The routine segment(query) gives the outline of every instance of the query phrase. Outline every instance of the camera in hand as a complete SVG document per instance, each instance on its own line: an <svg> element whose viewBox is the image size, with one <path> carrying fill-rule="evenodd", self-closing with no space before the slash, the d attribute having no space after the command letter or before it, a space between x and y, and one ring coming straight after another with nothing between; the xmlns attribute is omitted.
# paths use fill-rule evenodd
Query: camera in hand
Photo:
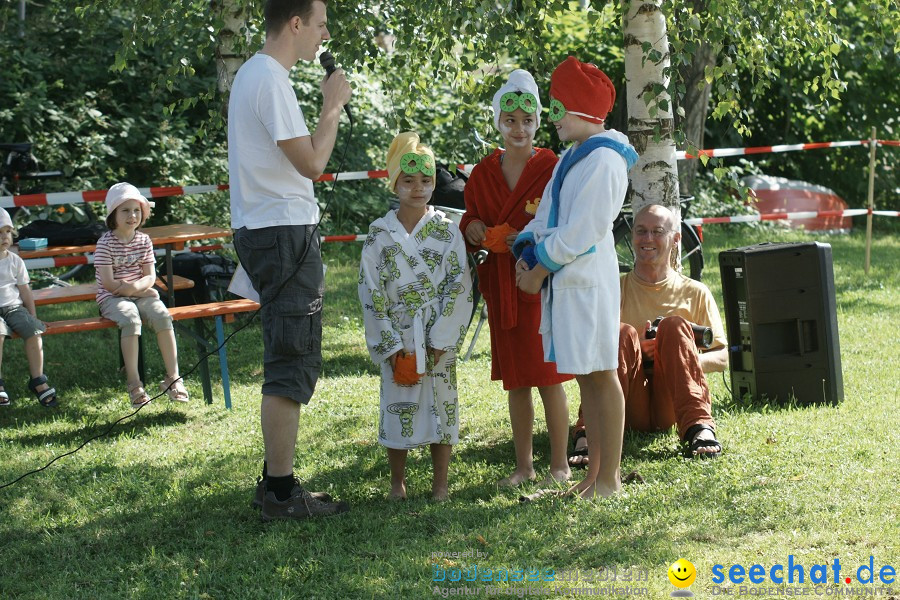
<svg viewBox="0 0 900 600"><path fill-rule="evenodd" d="M713 333L711 328L690 323L696 344L698 348L706 349L710 348L713 342ZM653 322L651 326L646 332L645 339L655 339L657 333L657 329L663 317L659 315Z"/></svg>

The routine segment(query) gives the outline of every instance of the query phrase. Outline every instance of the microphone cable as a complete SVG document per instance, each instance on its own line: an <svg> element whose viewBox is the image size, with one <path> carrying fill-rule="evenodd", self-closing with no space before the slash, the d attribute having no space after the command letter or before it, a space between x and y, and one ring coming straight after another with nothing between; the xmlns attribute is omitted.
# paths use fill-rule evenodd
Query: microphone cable
<svg viewBox="0 0 900 600"><path fill-rule="evenodd" d="M327 198L318 218L309 236L309 241L293 270L279 285L274 295L269 301L260 304L259 308L252 312L245 322L232 332L214 349L207 352L187 371L180 376L181 380L190 375L210 356L217 353L238 333L254 322L263 307L274 301L280 294L286 285L296 274L303 265L320 226L322 220L328 212L334 197L333 194L340 174L343 170L344 162L352 139L353 127L352 117L335 176L330 188L326 190ZM130 413L121 417L109 425L106 430L85 440L76 448L56 456L43 466L24 473L12 481L0 485L0 490L13 486L27 477L44 471L57 461L65 457L75 454L92 441L108 436L118 424L134 416L151 403L147 402ZM163 390L151 398L151 402L163 396L176 381L173 381Z"/></svg>

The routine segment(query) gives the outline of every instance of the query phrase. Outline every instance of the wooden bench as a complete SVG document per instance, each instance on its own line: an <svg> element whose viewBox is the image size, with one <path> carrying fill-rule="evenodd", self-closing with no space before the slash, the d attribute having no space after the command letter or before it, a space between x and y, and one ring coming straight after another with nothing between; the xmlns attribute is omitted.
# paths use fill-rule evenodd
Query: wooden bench
<svg viewBox="0 0 900 600"><path fill-rule="evenodd" d="M36 306L50 305L71 302L96 300L97 284L93 283L86 283L69 286L51 287L33 290L32 293ZM194 287L194 282L190 279L175 275L174 280L174 290L179 291ZM157 279L155 287L159 288L164 294L168 288L161 279Z"/></svg>
<svg viewBox="0 0 900 600"><path fill-rule="evenodd" d="M231 322L238 313L258 311L260 304L251 300L240 299L219 302L168 308L174 321L195 320L199 330L191 335L202 345L201 352L206 349L207 353L217 349L226 408L231 409L230 380L228 371L226 351L224 344L224 322ZM44 336L99 330L118 327L115 322L103 317L96 317L48 322ZM206 355L200 362L204 396L206 402L212 404L212 394ZM215 342L210 340L200 320L206 318L215 318Z"/></svg>

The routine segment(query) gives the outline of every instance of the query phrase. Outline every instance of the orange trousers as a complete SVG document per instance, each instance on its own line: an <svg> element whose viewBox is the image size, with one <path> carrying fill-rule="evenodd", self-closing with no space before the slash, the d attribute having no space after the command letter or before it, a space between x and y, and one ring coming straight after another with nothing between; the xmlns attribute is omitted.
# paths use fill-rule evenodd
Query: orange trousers
<svg viewBox="0 0 900 600"><path fill-rule="evenodd" d="M625 428L645 432L665 431L676 423L679 436L682 440L687 429L696 424L704 424L716 428L711 413L711 398L705 376L702 370L690 323L682 317L672 316L663 319L657 328L655 359L651 369L644 369L640 341L641 337L632 325L620 323L618 376L625 399ZM572 432L573 437L585 428L580 407L579 416Z"/></svg>

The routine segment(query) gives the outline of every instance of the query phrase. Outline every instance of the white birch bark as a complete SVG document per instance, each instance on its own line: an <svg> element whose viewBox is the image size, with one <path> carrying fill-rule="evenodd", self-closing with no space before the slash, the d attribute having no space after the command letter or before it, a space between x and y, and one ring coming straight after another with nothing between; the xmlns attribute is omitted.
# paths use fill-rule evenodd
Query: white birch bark
<svg viewBox="0 0 900 600"><path fill-rule="evenodd" d="M669 49L666 24L661 0L625 0L623 22L625 57L626 93L628 116L628 137L640 156L639 160L630 173L632 188L630 202L635 213L645 205L653 203L669 206L679 215L678 202L679 190L675 143L673 137L674 122L671 101L666 89L669 82L663 71L669 67ZM651 46L646 54L643 49L644 42Z"/></svg>
<svg viewBox="0 0 900 600"><path fill-rule="evenodd" d="M217 32L216 56L217 74L217 90L227 98L237 71L247 58L245 54L249 42L248 31L248 14L246 3L240 0L211 0L210 5L212 11L221 17L224 26Z"/></svg>

